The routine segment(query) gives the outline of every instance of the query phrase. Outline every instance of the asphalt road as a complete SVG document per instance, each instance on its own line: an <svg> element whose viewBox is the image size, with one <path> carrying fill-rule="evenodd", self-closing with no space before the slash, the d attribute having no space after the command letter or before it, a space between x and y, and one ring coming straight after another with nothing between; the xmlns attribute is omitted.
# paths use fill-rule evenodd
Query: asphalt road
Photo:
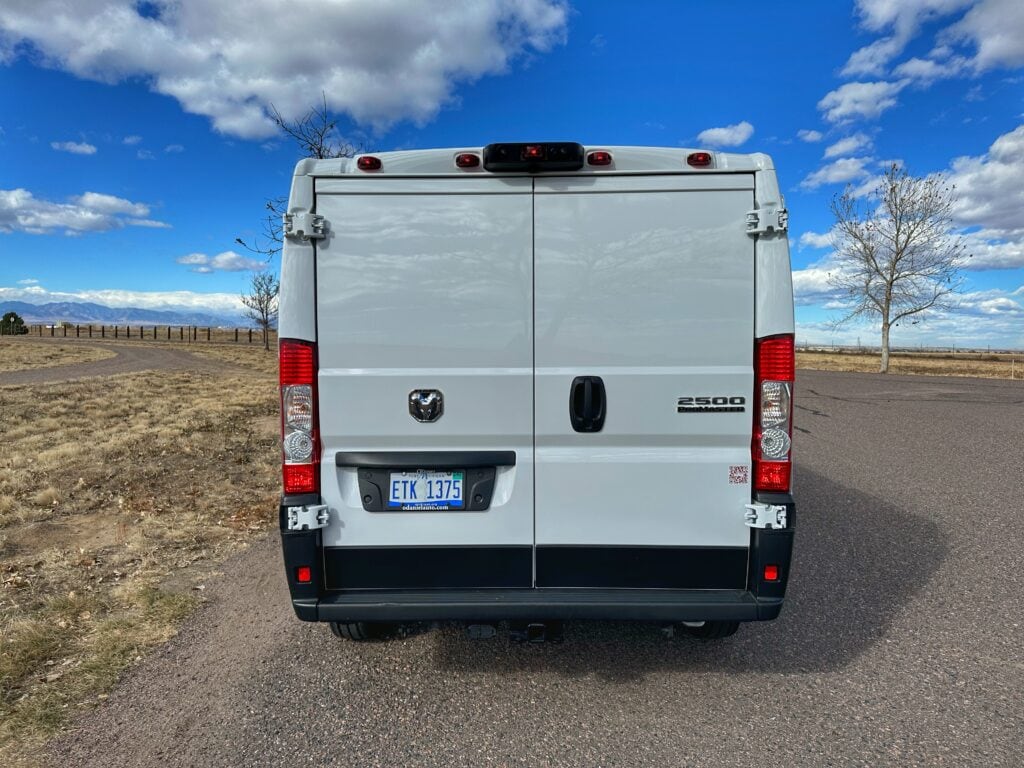
<svg viewBox="0 0 1024 768"><path fill-rule="evenodd" d="M797 387L798 523L796 562L787 605L777 622L745 625L734 638L713 642L663 638L656 627L623 623L570 623L564 645L514 645L505 637L473 642L451 627L387 643L355 644L337 641L325 626L300 623L291 615L275 536L227 564L225 577L205 590L213 598L172 642L133 670L102 707L84 716L52 752L54 766L656 766L1024 765L1024 557L1024 385L1020 382L799 372Z"/></svg>

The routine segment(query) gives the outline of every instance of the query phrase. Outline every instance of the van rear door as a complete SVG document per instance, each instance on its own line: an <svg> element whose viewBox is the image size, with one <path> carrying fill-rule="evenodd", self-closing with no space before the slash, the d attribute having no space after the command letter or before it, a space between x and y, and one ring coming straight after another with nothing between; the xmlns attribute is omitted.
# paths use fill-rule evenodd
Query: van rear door
<svg viewBox="0 0 1024 768"><path fill-rule="evenodd" d="M753 173L680 175L541 177L534 179L535 277L536 587L745 588L750 534L744 523L744 505L750 502L750 461L754 320L754 241L745 232L745 214L755 206Z"/></svg>
<svg viewBox="0 0 1024 768"><path fill-rule="evenodd" d="M325 570L328 589L531 587L533 546L533 276L532 179L473 177L461 179L368 178L347 177L316 180L316 210L330 222L328 236L316 246L316 287L323 501L339 516L324 531ZM454 480L461 480L462 503L427 504L428 496L453 494ZM411 411L410 394L422 393L425 409L418 416ZM432 486L415 478L418 469L440 473ZM492 471L494 483L473 484ZM398 481L399 502L392 498Z"/></svg>

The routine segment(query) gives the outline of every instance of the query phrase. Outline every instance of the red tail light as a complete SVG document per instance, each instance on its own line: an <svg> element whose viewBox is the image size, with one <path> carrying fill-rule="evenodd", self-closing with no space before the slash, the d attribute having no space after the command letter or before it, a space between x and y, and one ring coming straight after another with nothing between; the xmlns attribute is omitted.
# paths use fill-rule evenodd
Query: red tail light
<svg viewBox="0 0 1024 768"><path fill-rule="evenodd" d="M382 162L379 158L371 156L360 156L357 161L357 166L360 170L367 171L371 171L380 170L382 167Z"/></svg>
<svg viewBox="0 0 1024 768"><path fill-rule="evenodd" d="M279 357L283 478L284 494L289 495L319 493L319 446L316 377L316 346L312 342L290 339L281 339L279 347Z"/></svg>
<svg viewBox="0 0 1024 768"><path fill-rule="evenodd" d="M469 168L478 167L480 164L480 159L479 155L471 153L462 153L455 156L455 165L460 168Z"/></svg>
<svg viewBox="0 0 1024 768"><path fill-rule="evenodd" d="M595 151L588 154L587 159L588 164L592 166L605 166L610 165L612 161L612 157L610 153L606 151Z"/></svg>
<svg viewBox="0 0 1024 768"><path fill-rule="evenodd" d="M712 155L707 152L696 152L688 154L687 163L693 167L709 167L712 163Z"/></svg>
<svg viewBox="0 0 1024 768"><path fill-rule="evenodd" d="M753 416L752 458L754 467L754 491L785 492L790 491L791 471L792 410L792 393L795 376L794 340L792 333L760 339L755 342L755 406Z"/></svg>

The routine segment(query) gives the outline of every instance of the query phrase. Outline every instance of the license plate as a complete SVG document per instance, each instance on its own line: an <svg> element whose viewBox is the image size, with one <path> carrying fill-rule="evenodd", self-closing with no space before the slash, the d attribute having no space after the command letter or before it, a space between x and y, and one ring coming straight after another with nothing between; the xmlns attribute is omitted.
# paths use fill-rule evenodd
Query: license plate
<svg viewBox="0 0 1024 768"><path fill-rule="evenodd" d="M408 472L391 472L390 477L388 507L392 509L411 510L444 510L464 508L463 490L464 472L452 472L419 470Z"/></svg>

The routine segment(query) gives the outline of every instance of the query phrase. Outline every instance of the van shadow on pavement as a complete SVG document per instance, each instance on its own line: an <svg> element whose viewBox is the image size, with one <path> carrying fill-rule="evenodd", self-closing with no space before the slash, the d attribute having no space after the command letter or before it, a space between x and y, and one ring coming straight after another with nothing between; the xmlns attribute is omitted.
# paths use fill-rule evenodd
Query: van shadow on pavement
<svg viewBox="0 0 1024 768"><path fill-rule="evenodd" d="M437 634L436 662L441 668L466 672L517 673L525 671L552 671L571 677L596 674L607 679L629 681L659 670L793 672L840 670L881 639L894 618L932 576L949 552L938 523L847 487L797 465L797 525L792 577L782 615L775 621L743 624L734 637L717 641L699 641L680 634L666 641L656 625L630 622L567 622L564 644L513 645L501 634L492 641L470 640L457 628L446 628Z"/></svg>

